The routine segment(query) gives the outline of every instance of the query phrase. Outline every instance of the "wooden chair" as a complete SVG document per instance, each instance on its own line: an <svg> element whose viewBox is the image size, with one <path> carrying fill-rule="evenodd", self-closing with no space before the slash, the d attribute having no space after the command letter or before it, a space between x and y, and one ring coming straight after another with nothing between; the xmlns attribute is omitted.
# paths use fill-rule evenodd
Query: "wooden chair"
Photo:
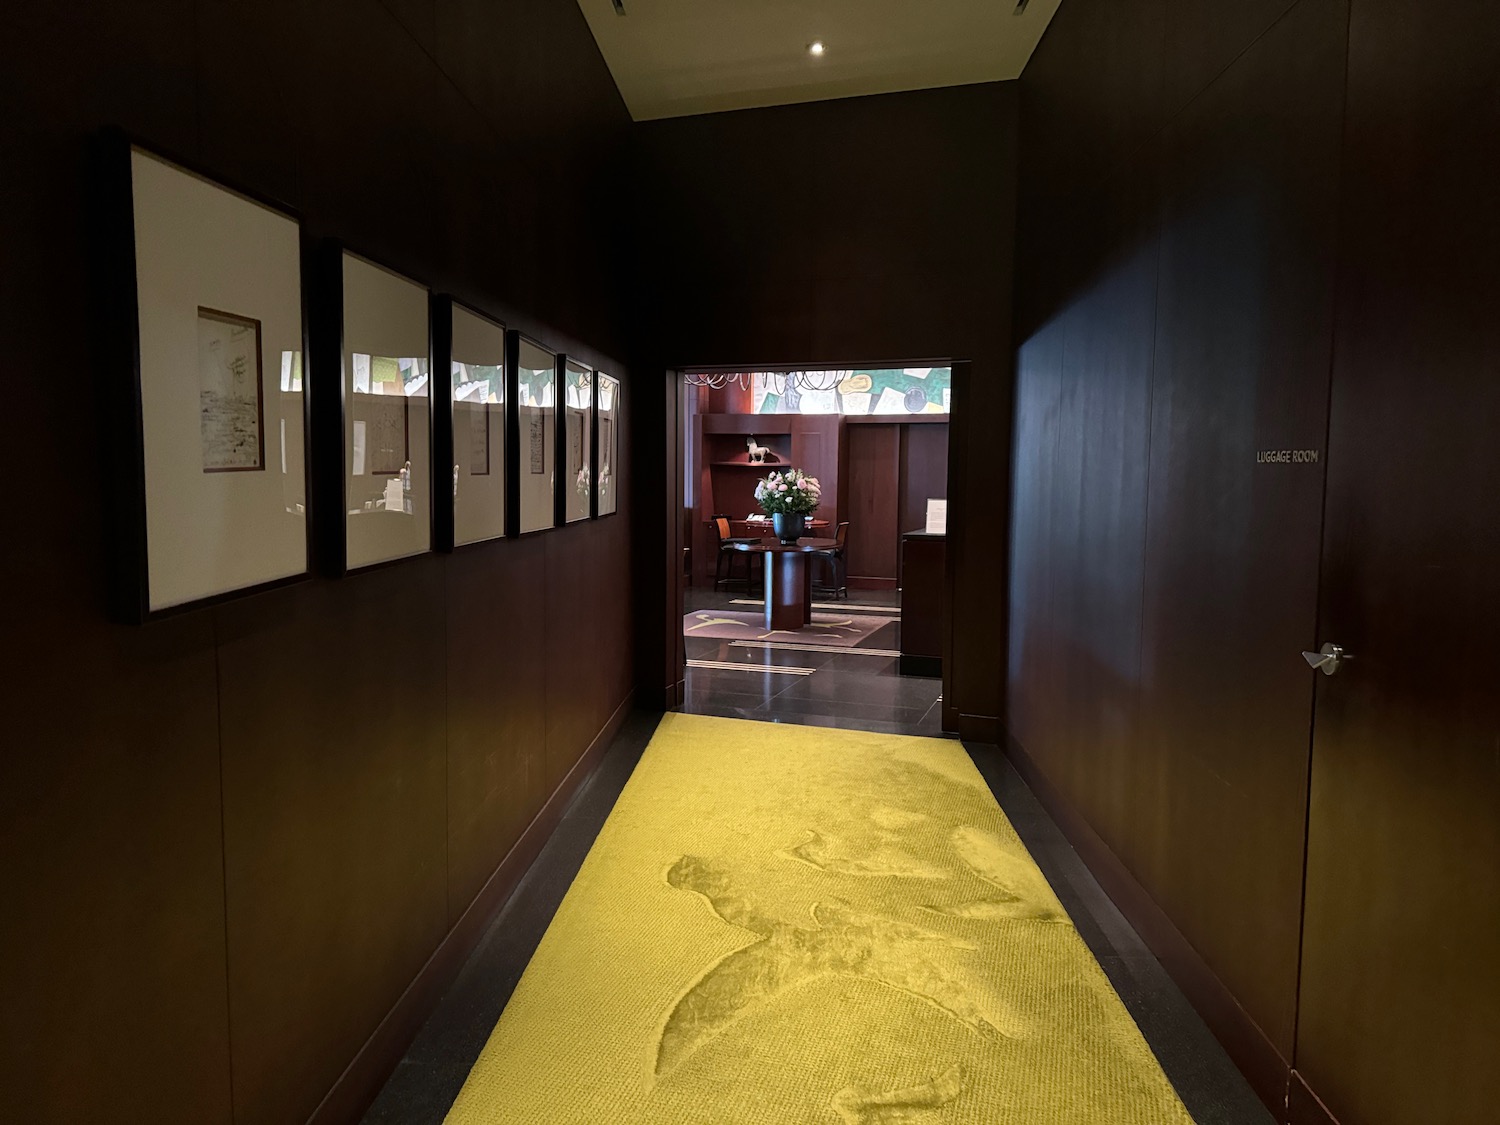
<svg viewBox="0 0 1500 1125"><path fill-rule="evenodd" d="M826 583L821 586L822 592L838 596L848 597L846 547L849 522L839 522L836 533L836 546L817 553L825 560L832 579L830 583Z"/></svg>
<svg viewBox="0 0 1500 1125"><path fill-rule="evenodd" d="M733 544L752 544L760 542L759 538L750 536L732 537L730 522L725 515L715 515L711 521L718 541L715 570L714 589L718 590L721 582L732 582L734 578L734 564L737 558L744 558L746 566L745 578L747 591L753 592L754 562L757 556L753 553L736 550Z"/></svg>

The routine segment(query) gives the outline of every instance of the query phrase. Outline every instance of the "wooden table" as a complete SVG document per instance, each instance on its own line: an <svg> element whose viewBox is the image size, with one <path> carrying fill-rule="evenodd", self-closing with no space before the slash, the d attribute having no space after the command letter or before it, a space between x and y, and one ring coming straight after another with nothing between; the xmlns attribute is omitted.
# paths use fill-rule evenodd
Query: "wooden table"
<svg viewBox="0 0 1500 1125"><path fill-rule="evenodd" d="M736 550L766 556L763 560L765 611L765 620L768 630L795 631L804 627L811 618L811 585L807 560L809 555L837 547L835 539L802 538L794 544L784 544L773 537L754 543L738 543L730 545Z"/></svg>

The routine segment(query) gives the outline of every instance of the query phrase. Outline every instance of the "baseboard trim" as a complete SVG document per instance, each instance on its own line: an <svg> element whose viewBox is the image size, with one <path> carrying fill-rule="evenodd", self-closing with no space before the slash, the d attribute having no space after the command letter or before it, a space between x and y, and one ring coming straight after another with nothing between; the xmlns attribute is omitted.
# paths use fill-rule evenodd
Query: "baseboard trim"
<svg viewBox="0 0 1500 1125"><path fill-rule="evenodd" d="M933 678L940 678L942 674L942 662L941 657L903 654L899 657L898 668L900 675Z"/></svg>
<svg viewBox="0 0 1500 1125"><path fill-rule="evenodd" d="M899 590L898 580L894 578L876 577L865 577L847 576L846 581L847 588L852 589L879 590Z"/></svg>
<svg viewBox="0 0 1500 1125"><path fill-rule="evenodd" d="M1277 1121L1285 1121L1292 1070L1277 1048L1109 846L1057 790L1013 737L1006 740L1007 756L1078 853L1103 890L1125 916L1188 999Z"/></svg>
<svg viewBox="0 0 1500 1125"><path fill-rule="evenodd" d="M1001 724L998 716L968 714L958 711L956 729L961 741L998 746L1001 740Z"/></svg>
<svg viewBox="0 0 1500 1125"><path fill-rule="evenodd" d="M1297 1071L1293 1069L1288 1100L1288 1125L1339 1125L1338 1121L1327 1107L1308 1085L1305 1078Z"/></svg>
<svg viewBox="0 0 1500 1125"><path fill-rule="evenodd" d="M658 689L649 686L638 689L635 703L642 708L653 711L670 711L682 705L686 698L685 681L680 680L675 683L669 683Z"/></svg>
<svg viewBox="0 0 1500 1125"><path fill-rule="evenodd" d="M634 705L634 691L627 695L511 849L311 1115L306 1125L350 1125L359 1121L396 1068L413 1038L430 1016L467 959L560 822L569 802L598 764Z"/></svg>

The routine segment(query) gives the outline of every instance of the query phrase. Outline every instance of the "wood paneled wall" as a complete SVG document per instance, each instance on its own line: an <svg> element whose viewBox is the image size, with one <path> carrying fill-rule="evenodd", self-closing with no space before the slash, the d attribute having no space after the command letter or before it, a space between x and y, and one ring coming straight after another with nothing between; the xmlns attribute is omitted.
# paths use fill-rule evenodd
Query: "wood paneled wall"
<svg viewBox="0 0 1500 1125"><path fill-rule="evenodd" d="M1269 1105L1281 1107L1294 1043L1312 686L1298 651L1314 647L1322 491L1322 465L1257 467L1256 450L1325 446L1348 13L1345 0L1210 5L1180 0L1066 0L1022 79L1023 141L1018 269L1018 389L1009 720L1018 751L1089 827L1176 929L1178 969Z"/></svg>
<svg viewBox="0 0 1500 1125"><path fill-rule="evenodd" d="M0 770L0 1119L31 1122L276 1123L306 1121L471 904L544 803L631 692L630 513L522 541L493 543L332 582L316 581L135 629L107 623L104 499L114 466L101 459L102 435L124 420L101 416L99 387L124 373L97 369L89 357L85 142L109 123L301 209L313 235L332 235L620 376L626 351L611 210L600 205L630 121L575 4L412 0L240 4L195 0L124 4L72 0L0 9L0 351L4 354L8 532L0 559L6 660ZM328 1120L359 1106L360 1089L345 1087Z"/></svg>
<svg viewBox="0 0 1500 1125"><path fill-rule="evenodd" d="M927 500L947 498L948 428L947 422L903 422L852 423L843 430L849 466L841 483L848 490L849 510L838 517L851 522L847 555L850 588L896 590L902 581L901 568L902 534L925 528Z"/></svg>
<svg viewBox="0 0 1500 1125"><path fill-rule="evenodd" d="M990 741L998 738L1004 652L1006 544L1009 496L1006 460L994 457L995 435L1009 432L1012 396L1011 291L1016 161L1016 84L998 83L702 116L641 124L636 130L637 250L645 275L638 292L639 367L839 364L959 357L972 361L955 371L950 487L955 595L966 610L954 640L953 692L967 734Z"/></svg>
<svg viewBox="0 0 1500 1125"><path fill-rule="evenodd" d="M849 583L856 587L895 589L900 547L898 516L901 475L900 453L902 434L895 425L857 425L845 427L848 465L846 488L849 502L841 517L850 522L846 555Z"/></svg>
<svg viewBox="0 0 1500 1125"><path fill-rule="evenodd" d="M1494 7L1456 0L1420 14L1393 0L1065 0L1021 80L1022 144L1017 263L1017 392L1008 719L1017 758L1065 816L1268 1103L1282 1113L1291 1068L1308 1044L1298 1022L1313 685L1297 652L1317 647L1322 522L1330 392L1359 396L1384 358L1367 345L1414 306L1433 309L1436 278L1456 335L1420 337L1449 356L1491 354L1477 308L1488 266L1455 251L1475 226L1494 228L1495 162L1466 155L1494 148ZM1421 1024L1415 1002L1398 1014L1380 1007L1396 992L1382 987L1364 1019L1329 998L1381 977L1377 956L1330 920L1313 935L1320 970L1357 965L1300 987L1323 1003L1314 1090L1332 1090L1353 1121L1410 1121L1425 1079L1359 1042L1373 1016ZM1317 449L1319 464L1257 465L1260 449ZM1338 886L1334 863L1356 884L1382 877L1353 861L1322 859L1326 886ZM1445 196L1418 189L1435 155L1454 163ZM1358 1066L1382 1076L1381 1110L1354 1086ZM1347 519L1359 510L1358 485L1343 490ZM1407 231L1399 253L1386 243L1391 231ZM1390 379L1422 380L1419 363Z"/></svg>

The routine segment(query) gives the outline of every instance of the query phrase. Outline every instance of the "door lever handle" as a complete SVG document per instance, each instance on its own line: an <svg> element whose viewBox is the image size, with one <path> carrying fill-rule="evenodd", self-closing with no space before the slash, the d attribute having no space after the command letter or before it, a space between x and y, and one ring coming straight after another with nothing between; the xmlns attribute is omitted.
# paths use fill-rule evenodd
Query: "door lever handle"
<svg viewBox="0 0 1500 1125"><path fill-rule="evenodd" d="M1335 674L1343 663L1348 657L1344 650L1341 646L1331 643L1325 643L1319 652L1309 652L1305 651L1301 654L1311 668L1322 671L1323 675L1330 676Z"/></svg>

